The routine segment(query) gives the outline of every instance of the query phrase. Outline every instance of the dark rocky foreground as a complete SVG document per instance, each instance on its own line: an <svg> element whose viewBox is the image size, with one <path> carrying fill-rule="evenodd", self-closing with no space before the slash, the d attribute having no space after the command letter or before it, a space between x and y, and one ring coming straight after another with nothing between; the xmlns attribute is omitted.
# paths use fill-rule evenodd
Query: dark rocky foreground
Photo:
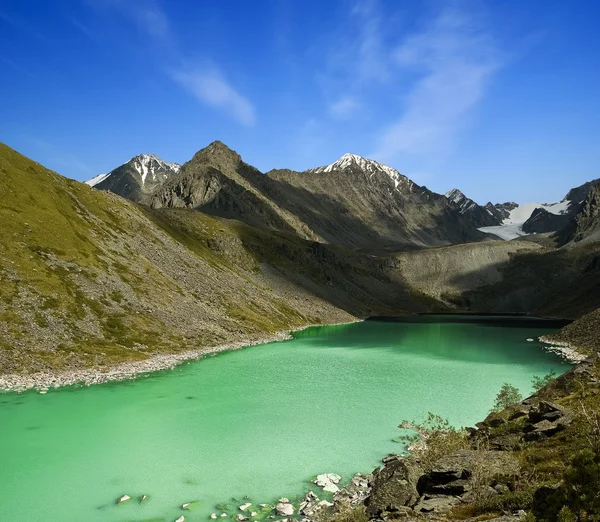
<svg viewBox="0 0 600 522"><path fill-rule="evenodd" d="M532 513L544 513L551 502L550 498L560 485L560 480L551 480L552 475L536 477L532 472L530 456L543 453L549 448L569 448L573 451L586 445L587 438L581 439L581 413L574 404L582 405L600 394L597 363L599 358L595 356L585 360L532 396L500 412L493 412L475 428L467 428L463 448L448 452L428 466L421 458L423 448L412 455L389 455L382 460L383 465L366 476L358 474L344 487L334 493L332 507L321 501L312 491L308 493L298 512L306 522L327 520L361 522L368 520L443 520L448 519L514 521L533 517ZM583 387L587 391L580 396ZM562 468L569 463L563 461Z"/></svg>

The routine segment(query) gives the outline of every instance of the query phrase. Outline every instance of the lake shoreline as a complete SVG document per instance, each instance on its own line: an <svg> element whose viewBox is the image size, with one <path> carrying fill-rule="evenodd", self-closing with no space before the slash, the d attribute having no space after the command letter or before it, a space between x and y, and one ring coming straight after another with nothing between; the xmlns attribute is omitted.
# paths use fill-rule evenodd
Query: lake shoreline
<svg viewBox="0 0 600 522"><path fill-rule="evenodd" d="M29 375L11 374L0 374L0 393L15 392L19 393L31 390L37 390L44 393L51 388L56 388L75 385L89 386L111 382L133 380L142 375L165 370L173 369L177 366L186 362L201 359L206 356L245 348L268 343L293 339L292 333L319 326L333 326L347 324L351 324L362 321L358 317L355 321L327 324L310 324L281 331L269 336L256 339L250 339L175 353L156 354L142 361L128 362L105 368L76 369L63 372L40 372Z"/></svg>

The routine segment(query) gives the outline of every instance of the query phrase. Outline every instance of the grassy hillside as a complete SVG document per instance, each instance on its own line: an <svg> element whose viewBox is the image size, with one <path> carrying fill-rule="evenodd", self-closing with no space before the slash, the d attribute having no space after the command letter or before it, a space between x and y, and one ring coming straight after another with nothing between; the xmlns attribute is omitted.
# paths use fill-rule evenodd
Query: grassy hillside
<svg viewBox="0 0 600 522"><path fill-rule="evenodd" d="M392 284L378 263L365 256L334 247L326 247L288 234L255 229L240 222L216 218L186 209L150 210L113 195L64 178L0 144L0 373L19 373L110 365L123 361L139 360L160 352L170 352L262 338L272 333L308 324L339 322L374 313L396 313L403 309L426 310L432 301L398 284Z"/></svg>

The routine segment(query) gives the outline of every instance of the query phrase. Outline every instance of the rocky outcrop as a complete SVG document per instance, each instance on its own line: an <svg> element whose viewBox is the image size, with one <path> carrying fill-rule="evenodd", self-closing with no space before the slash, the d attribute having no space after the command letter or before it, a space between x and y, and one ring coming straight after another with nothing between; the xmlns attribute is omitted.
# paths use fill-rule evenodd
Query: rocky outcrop
<svg viewBox="0 0 600 522"><path fill-rule="evenodd" d="M498 209L492 203L482 206L466 196L459 189L453 189L444 195L454 207L476 228L500 225L504 219Z"/></svg>
<svg viewBox="0 0 600 522"><path fill-rule="evenodd" d="M586 242L585 243L600 241L600 182L590 186L586 197L580 206L578 211L564 231L557 235L561 244Z"/></svg>
<svg viewBox="0 0 600 522"><path fill-rule="evenodd" d="M412 508L418 503L420 496L417 485L423 473L423 469L415 459L397 457L387 462L384 467L373 471L371 491L365 502L368 514L373 517L377 516L384 512L406 512L408 508Z"/></svg>
<svg viewBox="0 0 600 522"><path fill-rule="evenodd" d="M150 203L153 208L176 207L194 208L209 213L240 220L253 226L291 232L305 239L375 250L387 250L408 245L433 246L488 239L444 197L416 184L392 168L348 153L334 164L300 173L288 170L274 170L264 174L242 161L241 157L218 140L200 151L183 166L179 174L170 178L153 192ZM492 215L485 209L484 216Z"/></svg>
<svg viewBox="0 0 600 522"><path fill-rule="evenodd" d="M572 423L572 414L560 405L549 401L533 399L527 399L520 404L510 408L507 414L507 418L501 417L494 413L484 421L477 424L478 430L471 435L475 439L482 437L488 439L491 447L500 450L510 450L519 448L524 442L538 442L553 436L565 430ZM494 436L494 428L510 423L510 431L499 436ZM574 374L572 372L565 377L561 376L563 381L557 379L558 386Z"/></svg>

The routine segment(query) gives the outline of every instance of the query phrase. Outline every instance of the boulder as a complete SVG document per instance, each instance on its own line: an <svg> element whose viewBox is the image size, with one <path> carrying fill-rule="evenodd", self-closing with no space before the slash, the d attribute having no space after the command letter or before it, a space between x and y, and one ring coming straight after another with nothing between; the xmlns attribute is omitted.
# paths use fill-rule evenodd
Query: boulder
<svg viewBox="0 0 600 522"><path fill-rule="evenodd" d="M298 513L305 516L309 517L317 510L317 506L318 498L313 491L309 491L305 496L305 497L299 506Z"/></svg>
<svg viewBox="0 0 600 522"><path fill-rule="evenodd" d="M503 435L490 440L490 446L495 449L500 450L514 450L519 448L521 444L522 439L522 435L517 433L510 433L512 434Z"/></svg>
<svg viewBox="0 0 600 522"><path fill-rule="evenodd" d="M363 503L365 499L369 496L371 489L370 483L373 477L363 475L359 473L352 478L350 482L337 492L333 496L334 501L340 504L344 504L350 507L356 506Z"/></svg>
<svg viewBox="0 0 600 522"><path fill-rule="evenodd" d="M322 474L318 475L314 483L325 491L334 493L338 491L339 487L336 485L340 482L341 478L339 475L332 473Z"/></svg>
<svg viewBox="0 0 600 522"><path fill-rule="evenodd" d="M249 518L241 514L236 514L236 516L235 517L238 522L244 522L249 520Z"/></svg>
<svg viewBox="0 0 600 522"><path fill-rule="evenodd" d="M528 425L525 429L524 440L530 442L543 440L556 434L564 430L570 421L568 422L563 422L559 421L553 422L547 420L543 420L535 424Z"/></svg>
<svg viewBox="0 0 600 522"><path fill-rule="evenodd" d="M125 494L116 500L117 504L120 504L128 501L132 499L131 498L130 496Z"/></svg>
<svg viewBox="0 0 600 522"><path fill-rule="evenodd" d="M544 420L553 421L557 420L566 414L565 408L557 404L547 401L540 401L537 407L531 409L529 413L529 420L533 425Z"/></svg>
<svg viewBox="0 0 600 522"><path fill-rule="evenodd" d="M288 502L281 502L282 498L280 500L275 507L275 508L277 515L286 517L291 516L294 514L294 508L292 504Z"/></svg>
<svg viewBox="0 0 600 522"><path fill-rule="evenodd" d="M457 497L447 496L433 496L429 497L426 497L420 501L418 505L415 507L415 511L419 511L423 513L443 513L448 511L455 505L461 502Z"/></svg>
<svg viewBox="0 0 600 522"><path fill-rule="evenodd" d="M240 504L239 508L241 511L245 511L253 504L251 503L246 503L241 505Z"/></svg>
<svg viewBox="0 0 600 522"><path fill-rule="evenodd" d="M486 423L489 427L494 428L498 427L506 423L506 420L501 417L493 417L486 421Z"/></svg>
<svg viewBox="0 0 600 522"><path fill-rule="evenodd" d="M216 513L212 513L210 516L210 518L214 520L218 518Z"/></svg>
<svg viewBox="0 0 600 522"><path fill-rule="evenodd" d="M175 522L183 522L185 521L185 517L183 515L181 516L177 519L176 518Z"/></svg>
<svg viewBox="0 0 600 522"><path fill-rule="evenodd" d="M524 417L528 415L531 409L531 406L521 403L511 408L512 412L510 414L508 418L509 421L515 420Z"/></svg>
<svg viewBox="0 0 600 522"><path fill-rule="evenodd" d="M518 461L508 452L500 451L459 450L437 461L432 470L420 479L417 486L419 493L454 495L462 495L470 489L470 479L476 471L479 476L486 477L487 484L478 485L491 485L494 475L514 475L518 473L519 469Z"/></svg>
<svg viewBox="0 0 600 522"><path fill-rule="evenodd" d="M419 501L420 496L417 490L417 484L424 471L416 460L411 458L390 460L383 468L374 470L370 493L364 502L368 513L372 518L378 516L383 512L394 512L407 511L403 508L412 507Z"/></svg>

